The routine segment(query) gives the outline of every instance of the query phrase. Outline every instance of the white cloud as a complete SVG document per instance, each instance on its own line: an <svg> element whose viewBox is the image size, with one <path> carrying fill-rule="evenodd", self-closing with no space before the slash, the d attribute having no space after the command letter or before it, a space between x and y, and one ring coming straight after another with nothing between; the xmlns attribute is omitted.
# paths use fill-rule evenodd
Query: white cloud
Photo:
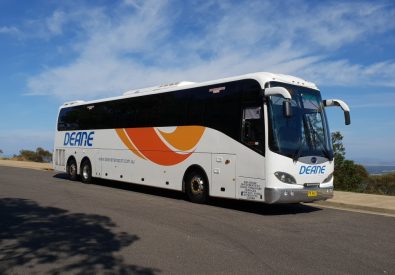
<svg viewBox="0 0 395 275"><path fill-rule="evenodd" d="M64 12L60 11L56 11L47 19L46 20L46 26L51 34L55 35L59 35L62 34L63 30L63 26L66 22L67 20L66 15Z"/></svg>
<svg viewBox="0 0 395 275"><path fill-rule="evenodd" d="M10 26L0 26L0 34L6 34L17 35L19 33L19 29L14 26L8 27Z"/></svg>
<svg viewBox="0 0 395 275"><path fill-rule="evenodd" d="M358 93L348 97L348 101L351 109L358 108L358 109L363 108L391 108L395 107L395 93L387 91L383 91L378 87L371 87L370 92L368 93ZM391 125L395 127L395 121L391 120ZM372 117L374 117L375 113L372 113ZM383 125L384 121L379 124Z"/></svg>
<svg viewBox="0 0 395 275"><path fill-rule="evenodd" d="M380 86L395 87L395 62L390 61L374 63L370 65L353 64L346 60L325 61L324 60L311 64L311 66L307 66L303 69L303 73L310 79L315 79L319 84L353 86L362 86L366 85L371 86Z"/></svg>
<svg viewBox="0 0 395 275"><path fill-rule="evenodd" d="M394 28L395 25L391 19L395 14L393 10L386 10L386 6L375 3L364 2L351 2L347 3L333 3L326 5L320 5L316 8L311 9L305 6L300 10L298 8L298 16L291 20L286 21L289 36L293 34L302 35L309 43L309 40L320 46L330 49L338 48L346 43L350 43L362 38L366 35Z"/></svg>
<svg viewBox="0 0 395 275"><path fill-rule="evenodd" d="M343 58L336 58L336 49L368 39L370 35L388 32L395 29L395 11L392 6L387 6L366 2L339 4L322 4L315 6L299 1L275 4L271 2L250 1L237 4L224 1L208 1L203 5L195 3L186 10L179 4L169 3L165 1L139 1L125 0L118 9L110 11L104 8L77 9L69 13L57 9L46 22L52 34L61 34L64 27L71 21L79 26L80 33L74 47L79 56L66 65L46 69L38 75L31 77L27 83L30 94L50 94L64 99L91 98L119 94L123 91L134 88L181 80L199 81L255 71L269 71L293 74L322 84L333 85L385 85L395 87L395 62L390 60L379 61L371 64L355 63Z"/></svg>

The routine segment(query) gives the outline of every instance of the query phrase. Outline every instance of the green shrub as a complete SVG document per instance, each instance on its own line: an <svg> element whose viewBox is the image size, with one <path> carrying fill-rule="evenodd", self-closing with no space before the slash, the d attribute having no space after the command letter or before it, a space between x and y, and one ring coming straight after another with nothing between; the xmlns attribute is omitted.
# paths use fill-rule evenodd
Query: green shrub
<svg viewBox="0 0 395 275"><path fill-rule="evenodd" d="M366 187L364 191L367 193L381 194L388 195L395 195L395 173L390 173L392 174L377 175L373 175L369 176L366 183Z"/></svg>
<svg viewBox="0 0 395 275"><path fill-rule="evenodd" d="M38 147L35 151L27 150L23 150L25 149L20 150L20 154L18 155L14 155L14 159L22 161L26 161L43 162L50 162L52 158L52 153L40 147Z"/></svg>
<svg viewBox="0 0 395 275"><path fill-rule="evenodd" d="M340 190L350 191L361 192L366 188L364 183L369 174L363 166L356 164L351 160L345 159L345 148L342 142L343 138L340 132L335 132L331 135L334 152L334 159L335 163L334 172L334 185L335 189Z"/></svg>
<svg viewBox="0 0 395 275"><path fill-rule="evenodd" d="M340 165L335 166L334 181L334 185L335 189L340 190L359 192L363 192L366 186L364 183L368 177L368 173L364 167L360 165L356 164L350 160L344 160Z"/></svg>
<svg viewBox="0 0 395 275"><path fill-rule="evenodd" d="M370 175L362 165L356 164L351 160L347 160L345 157L345 148L342 142L343 138L340 132L332 133L332 140L334 152L334 159L335 163L334 172L334 189L339 190L358 192L378 194L391 195L395 195L395 173L380 175Z"/></svg>

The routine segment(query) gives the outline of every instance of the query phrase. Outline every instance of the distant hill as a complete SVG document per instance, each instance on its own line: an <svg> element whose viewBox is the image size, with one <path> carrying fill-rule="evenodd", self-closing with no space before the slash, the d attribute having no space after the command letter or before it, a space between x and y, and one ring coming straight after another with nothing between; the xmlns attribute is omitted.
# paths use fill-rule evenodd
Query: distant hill
<svg viewBox="0 0 395 275"><path fill-rule="evenodd" d="M373 175L380 174L395 173L395 165L363 165L369 173L369 174Z"/></svg>

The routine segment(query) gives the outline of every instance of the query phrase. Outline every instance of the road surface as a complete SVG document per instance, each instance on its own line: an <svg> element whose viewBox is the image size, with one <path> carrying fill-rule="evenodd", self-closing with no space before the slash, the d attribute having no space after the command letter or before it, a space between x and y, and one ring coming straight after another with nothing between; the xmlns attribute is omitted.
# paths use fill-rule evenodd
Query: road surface
<svg viewBox="0 0 395 275"><path fill-rule="evenodd" d="M185 274L342 274L395 274L395 218L377 215L352 212L305 205L284 205L276 206L237 201L215 199L208 205L198 205L187 202L181 193L102 180L90 185L67 180L64 174L0 166L0 274L88 273Z"/></svg>

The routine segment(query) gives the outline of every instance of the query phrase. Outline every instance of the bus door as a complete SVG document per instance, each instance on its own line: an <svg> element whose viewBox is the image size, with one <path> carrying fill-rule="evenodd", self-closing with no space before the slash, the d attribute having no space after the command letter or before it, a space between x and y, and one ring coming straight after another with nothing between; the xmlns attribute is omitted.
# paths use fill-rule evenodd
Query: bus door
<svg viewBox="0 0 395 275"><path fill-rule="evenodd" d="M265 175L264 168L265 128L262 106L252 104L244 107L243 112L241 134L241 140L244 145L250 149L245 148L243 153L238 154L238 167L237 190L237 198L252 200L264 200Z"/></svg>
<svg viewBox="0 0 395 275"><path fill-rule="evenodd" d="M262 154L264 151L264 120L262 112L262 106L250 106L243 109L242 132L242 142L249 147L255 151Z"/></svg>

